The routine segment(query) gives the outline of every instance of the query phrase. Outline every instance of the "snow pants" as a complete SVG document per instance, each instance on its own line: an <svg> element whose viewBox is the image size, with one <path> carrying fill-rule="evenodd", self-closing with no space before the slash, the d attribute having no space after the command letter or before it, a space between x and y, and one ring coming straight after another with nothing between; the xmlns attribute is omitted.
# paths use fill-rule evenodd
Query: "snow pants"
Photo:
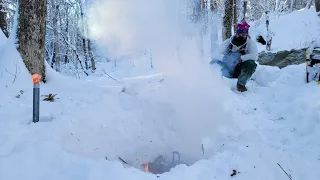
<svg viewBox="0 0 320 180"><path fill-rule="evenodd" d="M242 62L238 64L235 68L235 71L232 77L233 78L238 78L238 83L244 86L245 86L247 82L251 77L255 71L257 66L257 65L254 60L248 60L243 62Z"/></svg>
<svg viewBox="0 0 320 180"><path fill-rule="evenodd" d="M216 64L220 65L221 69L222 75L228 78L238 78L238 83L244 86L245 86L247 82L251 77L255 71L257 66L257 65L254 60L249 60L242 62L241 63L240 54L236 53L229 53L224 57L222 61L217 60L213 60L209 63L212 64Z"/></svg>

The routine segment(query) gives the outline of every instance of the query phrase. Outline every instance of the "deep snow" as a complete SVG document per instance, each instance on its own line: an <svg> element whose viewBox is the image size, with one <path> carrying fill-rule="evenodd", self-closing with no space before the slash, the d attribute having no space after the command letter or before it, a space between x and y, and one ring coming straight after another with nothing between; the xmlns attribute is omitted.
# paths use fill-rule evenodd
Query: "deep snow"
<svg viewBox="0 0 320 180"><path fill-rule="evenodd" d="M259 66L248 86L250 91L243 93L233 91L236 81L222 78L217 69L210 69L205 58L194 52L198 45L195 39L177 37L180 54L173 50L166 54L162 52L172 47L164 47L154 53L155 69L151 70L143 62L150 62L145 59L138 60L136 70L130 73L115 72L118 82L106 77L89 77L86 81L60 75L48 68L48 84L41 84L41 94L57 93L56 102L41 101L40 123L32 124L32 82L12 41L8 40L0 49L0 91L2 95L0 103L0 180L37 179L148 179L233 179L246 180L251 179L270 180L289 179L277 163L294 179L318 180L320 176L318 169L320 164L319 119L318 86L315 81L309 84L304 83L305 71L305 64L295 65L282 69L266 66ZM296 39L284 44L281 34L302 40L308 34L314 35L314 22L310 21L310 28L298 34L283 28L281 21L291 22L293 16L296 23L286 23L285 28L304 29L300 23L315 17L314 8L307 10L298 11L271 21L279 25L273 27L276 33L273 43L273 51L300 47L301 42ZM177 166L170 171L158 176L143 172L141 164L150 161L160 155L164 155L170 159L172 151L180 151L181 159L193 165L188 167L184 165ZM116 159L120 156L135 167L127 167ZM163 46L166 40L151 45L156 49ZM233 169L241 172L234 177L230 176ZM136 46L150 45L151 41L147 40ZM118 56L122 47L114 51L114 57ZM138 29L131 37L140 38ZM123 42L129 48L137 45ZM163 4L157 4L159 13ZM13 84L15 71L18 75ZM170 30L157 32L165 34ZM255 29L262 29L262 25ZM167 38L173 37L175 32ZM256 32L253 26L252 33Z"/></svg>

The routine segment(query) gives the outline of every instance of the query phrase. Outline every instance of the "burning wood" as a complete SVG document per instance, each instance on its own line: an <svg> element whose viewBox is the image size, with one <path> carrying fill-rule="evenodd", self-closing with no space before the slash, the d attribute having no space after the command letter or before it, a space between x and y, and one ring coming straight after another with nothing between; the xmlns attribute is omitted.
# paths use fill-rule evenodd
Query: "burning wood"
<svg viewBox="0 0 320 180"><path fill-rule="evenodd" d="M145 163L147 164L143 164L144 168L145 173L146 172L149 172L149 163Z"/></svg>
<svg viewBox="0 0 320 180"><path fill-rule="evenodd" d="M142 165L144 172L152 173L153 174L161 174L167 172L168 172L173 168L178 165L183 164L187 165L188 167L188 164L180 160L180 156L179 152L174 151L173 154L172 161L170 162L166 162L165 159L164 160L162 156L160 156L152 162L145 163L143 164ZM178 157L176 160L175 155L175 153ZM162 162L163 161L165 162Z"/></svg>

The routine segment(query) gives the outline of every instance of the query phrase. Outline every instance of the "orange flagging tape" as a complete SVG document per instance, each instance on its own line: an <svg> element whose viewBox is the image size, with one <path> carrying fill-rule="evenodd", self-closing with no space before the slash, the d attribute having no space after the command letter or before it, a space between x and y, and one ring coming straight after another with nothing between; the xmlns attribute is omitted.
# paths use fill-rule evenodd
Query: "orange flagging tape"
<svg viewBox="0 0 320 180"><path fill-rule="evenodd" d="M37 74L33 74L32 77L33 83L36 84L40 84L41 75Z"/></svg>

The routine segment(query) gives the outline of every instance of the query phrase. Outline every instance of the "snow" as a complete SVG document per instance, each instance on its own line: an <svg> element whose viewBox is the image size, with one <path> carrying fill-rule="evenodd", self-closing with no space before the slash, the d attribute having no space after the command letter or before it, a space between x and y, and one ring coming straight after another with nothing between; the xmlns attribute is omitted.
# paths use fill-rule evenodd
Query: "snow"
<svg viewBox="0 0 320 180"><path fill-rule="evenodd" d="M2 49L2 47L6 42L7 39L2 30L0 30L0 49Z"/></svg>
<svg viewBox="0 0 320 180"><path fill-rule="evenodd" d="M278 17L277 15L270 15L270 28L274 35L273 36L271 51L272 52L283 50L288 50L308 47L310 44L310 42L318 38L318 33L316 33L319 25L316 23L318 19L315 13L315 8L311 7L310 9L304 9L293 11L292 13ZM250 35L254 38L261 33L264 37L266 34L265 18L261 18L261 20L254 22L256 23L251 24ZM265 50L265 46L261 45L259 47L260 51Z"/></svg>
<svg viewBox="0 0 320 180"><path fill-rule="evenodd" d="M117 58L124 57L120 52L124 51L130 55L130 49L152 47L153 51L154 69L150 69L149 58L131 57L136 66L127 71L119 67L111 74L116 77L117 81L106 76L90 77L85 80L79 80L58 74L47 66L47 84L41 84L41 95L57 94L56 102L40 101L40 123L32 123L32 81L11 39L7 40L0 49L0 90L1 94L0 109L0 179L10 180L71 179L95 180L104 179L202 179L233 179L244 180L253 179L268 180L289 179L280 166L295 179L319 180L320 174L318 170L320 163L320 145L318 141L320 134L320 104L315 100L320 98L317 82L305 83L305 64L293 65L282 69L259 65L252 81L248 83L249 92L241 93L234 90L236 80L222 78L217 69L210 69L206 61L207 54L202 57L197 51L199 41L181 36L172 22L165 23L166 16L156 22L149 22L148 18L139 20L141 6L142 0L133 4L126 3L127 10L114 14L105 14L109 8L119 11L124 2L114 1L100 2L98 7L93 8L92 15L97 22L109 22L106 27L101 23L96 23L94 36L101 39L101 49L113 45L114 41L106 39L108 34L114 34L119 44L105 51ZM314 21L310 21L316 12L312 9L297 11L282 17L271 19L272 29L276 32L273 42L272 51L295 48L306 43L316 33ZM170 162L173 151L179 151L181 159L189 165L181 164L160 175L143 172L142 164L151 161L162 154ZM158 2L154 4L150 3L155 11L150 16L161 15L167 4ZM154 34L147 29L141 31L141 23L151 23L149 27ZM119 156L133 166L125 165L117 160ZM110 65L97 64L97 68L108 69ZM263 31L263 23L251 32ZM231 178L233 168L240 173ZM281 35L293 40L289 42L283 40ZM175 9L168 9L167 14L174 13ZM113 21L112 16L117 17L119 21ZM145 38L141 35L145 33L150 34ZM307 21L307 27L301 24ZM300 34L295 30L304 30ZM105 31L108 27L112 27L109 31Z"/></svg>

